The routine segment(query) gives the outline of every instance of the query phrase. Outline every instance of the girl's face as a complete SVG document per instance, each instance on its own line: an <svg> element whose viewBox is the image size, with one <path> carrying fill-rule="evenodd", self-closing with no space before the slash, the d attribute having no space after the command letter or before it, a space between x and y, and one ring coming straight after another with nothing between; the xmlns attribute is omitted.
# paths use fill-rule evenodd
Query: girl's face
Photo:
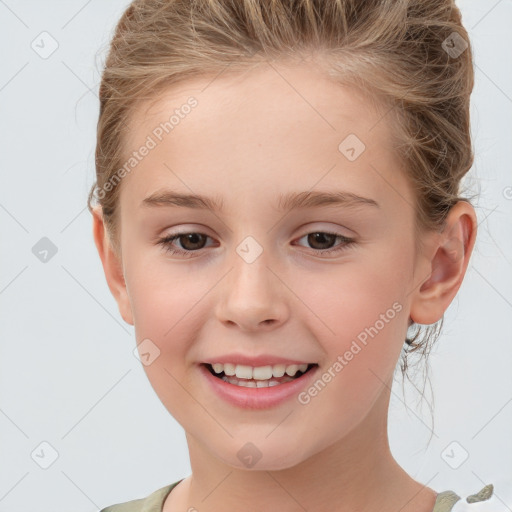
<svg viewBox="0 0 512 512"><path fill-rule="evenodd" d="M234 467L249 468L242 455L250 453L259 457L255 469L282 469L291 467L344 439L350 432L371 420L377 433L383 431L382 415L369 414L385 403L407 331L417 288L430 275L430 259L415 252L413 224L415 200L392 148L384 111L378 112L357 92L330 82L313 67L261 66L248 72L192 81L170 89L155 106L139 108L130 122L126 163L119 203L120 241L124 279L115 293L124 319L133 324L147 376L164 405L206 454ZM219 396L203 373L201 364L227 355L268 356L317 364L313 378L305 374L301 388L281 403L261 407L237 405ZM169 194L201 196L209 201L173 201ZM308 192L319 198L301 206L296 199ZM195 237L180 237L165 243L160 240L180 233L197 233ZM339 198L328 203L322 194Z"/></svg>

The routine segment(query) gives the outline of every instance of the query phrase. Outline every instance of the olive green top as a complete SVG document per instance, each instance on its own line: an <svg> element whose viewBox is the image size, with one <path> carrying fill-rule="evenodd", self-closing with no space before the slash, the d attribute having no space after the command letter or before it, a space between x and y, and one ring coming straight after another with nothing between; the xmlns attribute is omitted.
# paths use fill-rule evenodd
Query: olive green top
<svg viewBox="0 0 512 512"><path fill-rule="evenodd" d="M109 506L99 512L162 512L163 507L165 500L173 488L183 480L181 480L156 490L147 497ZM461 497L454 492L450 490L438 493L434 508L432 512L471 512L471 503L487 500L492 496L493 490L493 485L491 484L486 486L479 492L467 497L465 501L460 501Z"/></svg>

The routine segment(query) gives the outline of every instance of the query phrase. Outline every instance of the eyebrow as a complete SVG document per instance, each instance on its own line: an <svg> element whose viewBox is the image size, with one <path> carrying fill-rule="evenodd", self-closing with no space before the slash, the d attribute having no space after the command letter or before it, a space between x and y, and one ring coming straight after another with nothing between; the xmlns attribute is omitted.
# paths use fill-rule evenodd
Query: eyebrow
<svg viewBox="0 0 512 512"><path fill-rule="evenodd" d="M310 208L334 205L348 207L369 206L380 208L380 206L374 199L363 197L353 193L345 191L323 192L318 191L312 192L304 192L293 192L279 196L277 206L278 211L292 210L302 208ZM159 206L182 207L197 209L206 209L214 211L223 212L223 202L221 198L214 198L201 195L191 194L184 194L166 190L161 190L143 199L142 206L146 207Z"/></svg>

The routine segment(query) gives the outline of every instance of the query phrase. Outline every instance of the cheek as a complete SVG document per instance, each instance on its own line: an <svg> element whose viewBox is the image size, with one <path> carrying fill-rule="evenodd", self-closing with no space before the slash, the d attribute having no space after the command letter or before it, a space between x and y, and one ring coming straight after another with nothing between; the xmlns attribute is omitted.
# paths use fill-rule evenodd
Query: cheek
<svg viewBox="0 0 512 512"><path fill-rule="evenodd" d="M394 259L390 254L386 261L380 260L373 265L353 264L351 269L341 267L321 289L313 278L309 284L316 287L310 296L314 302L305 301L315 313L308 321L309 329L313 330L324 350L325 356L319 377L318 393L304 398L311 401L304 407L304 414L308 417L308 429L322 431L328 425L333 425L329 435L334 439L343 432L348 432L361 422L373 405L390 384L404 342L408 315L405 305L404 285L396 271L396 263L390 264Z"/></svg>
<svg viewBox="0 0 512 512"><path fill-rule="evenodd" d="M179 371L180 366L186 361L188 348L193 344L201 324L199 318L202 302L211 286L206 280L197 278L197 273L193 271L191 266L171 264L162 257L146 257L133 253L126 261L126 282L134 319L137 344L146 339L150 339L160 351L159 363L173 372Z"/></svg>
<svg viewBox="0 0 512 512"><path fill-rule="evenodd" d="M412 253L394 248L381 247L374 252L375 257L361 258L334 265L329 273L322 276L311 274L304 279L295 279L294 290L309 308L302 308L304 321L323 346L327 365L334 363L339 355L348 362L349 371L351 382L359 382L363 386L365 379L375 381L376 377L369 372L369 368L384 379L394 370L404 342L407 329L408 312L407 299L409 281L407 269L411 264Z"/></svg>
<svg viewBox="0 0 512 512"><path fill-rule="evenodd" d="M129 247L129 252L125 258L126 282L129 296L136 322L140 328L150 326L152 331L160 329L160 337L169 331L173 326L191 307L207 290L203 280L197 279L196 273L190 265L177 264L166 260L164 253L156 248L142 250L135 247Z"/></svg>
<svg viewBox="0 0 512 512"><path fill-rule="evenodd" d="M204 281L195 278L184 270L177 271L175 265L171 272L170 265L152 263L152 265L140 265L131 267L126 278L134 318L136 343L149 343L149 347L158 355L150 364L144 364L143 368L152 387L171 415L180 423L185 422L190 412L186 412L190 405L190 396L185 390L191 387L190 375L187 371L187 361L191 360L191 349L199 336L201 307L201 300L210 288Z"/></svg>
<svg viewBox="0 0 512 512"><path fill-rule="evenodd" d="M397 250L391 251L380 248L375 250L376 256L358 258L332 265L328 272L319 273L313 272L293 279L294 291L311 309L323 323L327 333L335 337L339 335L345 338L347 334L354 335L372 325L391 308L390 316L396 318L394 312L398 309L405 309L404 303L411 286L410 274L407 270L412 264L412 254Z"/></svg>

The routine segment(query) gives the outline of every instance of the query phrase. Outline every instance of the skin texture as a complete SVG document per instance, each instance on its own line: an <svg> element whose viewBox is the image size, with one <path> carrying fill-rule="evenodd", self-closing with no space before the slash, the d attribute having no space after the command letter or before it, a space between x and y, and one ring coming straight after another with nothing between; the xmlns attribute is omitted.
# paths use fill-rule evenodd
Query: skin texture
<svg viewBox="0 0 512 512"><path fill-rule="evenodd" d="M246 72L190 81L171 88L149 109L139 108L131 120L127 154L141 146L157 125L194 95L199 104L120 182L120 254L116 255L109 242L99 207L94 211L93 232L108 284L125 321L135 326L137 344L148 338L160 349L160 356L144 369L161 402L186 431L193 473L176 487L165 502L164 511L196 509L202 511L238 510L431 512L437 493L408 476L391 455L387 434L387 414L393 374L405 339L409 318L422 325L438 322L460 288L474 244L477 224L474 209L463 201L452 207L444 231L422 233L422 251L414 249L414 195L391 148L386 117L355 90L338 86L324 77L313 64L289 65L264 63ZM222 354L236 352L250 355L269 354L318 363L322 374L343 354L362 331L374 324L395 302L401 308L315 398L304 406L294 399L265 410L244 410L229 404L213 393L199 373L198 363ZM279 193L345 190L375 200L380 207L362 206L355 208L327 206L281 212L276 209ZM224 212L167 206L141 206L143 199L165 188L176 192L200 194L223 199ZM176 250L198 249L191 258L167 253L157 240L176 231L203 233L209 238L171 242ZM367 146L357 159L350 162L337 147L352 132ZM235 250L248 235L264 250L254 262L248 264ZM354 239L354 244L322 257L319 250L344 246L341 239L316 240L304 235L328 231ZM247 469L236 454L248 441L254 444L262 455L256 465Z"/></svg>

